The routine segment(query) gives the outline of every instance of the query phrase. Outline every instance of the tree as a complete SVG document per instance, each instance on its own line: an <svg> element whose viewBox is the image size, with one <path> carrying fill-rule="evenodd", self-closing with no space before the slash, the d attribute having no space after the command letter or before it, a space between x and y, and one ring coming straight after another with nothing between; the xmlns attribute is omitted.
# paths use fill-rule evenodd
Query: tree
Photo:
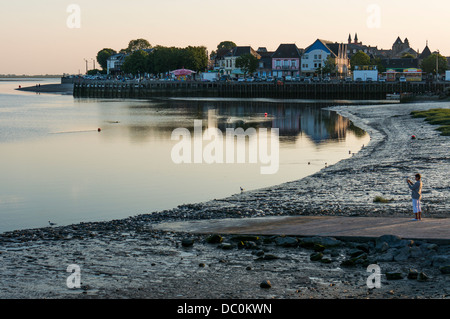
<svg viewBox="0 0 450 319"><path fill-rule="evenodd" d="M142 50L139 50L134 52L130 55L126 57L124 62L122 66L122 71L127 74L131 74L135 75L139 73L143 73L148 71L148 60L147 62L148 53Z"/></svg>
<svg viewBox="0 0 450 319"><path fill-rule="evenodd" d="M429 56L423 60L421 65L423 72L427 73L431 73L435 74L436 73L436 69L437 59L438 61L438 73L441 74L445 72L448 68L447 60L445 56L435 53Z"/></svg>
<svg viewBox="0 0 450 319"><path fill-rule="evenodd" d="M375 58L371 60L371 64L377 66L377 69L379 73L382 73L386 71L386 67L382 64L382 62L381 58L377 57L379 58Z"/></svg>
<svg viewBox="0 0 450 319"><path fill-rule="evenodd" d="M403 59L413 59L416 57L410 53L405 53L400 57Z"/></svg>
<svg viewBox="0 0 450 319"><path fill-rule="evenodd" d="M146 40L141 38L139 39L131 40L128 45L128 47L124 50L128 53L131 53L135 51L140 50L148 49L152 48L151 44Z"/></svg>
<svg viewBox="0 0 450 319"><path fill-rule="evenodd" d="M221 41L217 46L217 50L225 49L229 49L230 50L238 46L233 42L231 41Z"/></svg>
<svg viewBox="0 0 450 319"><path fill-rule="evenodd" d="M97 53L97 58L96 56L97 61L104 71L105 70L107 69L107 61L109 57L117 53L116 52L116 51L110 48L104 48Z"/></svg>
<svg viewBox="0 0 450 319"><path fill-rule="evenodd" d="M244 73L245 76L249 73L251 74L255 72L258 67L258 58L257 58L253 55L249 53L242 55L236 59L236 67L241 69Z"/></svg>
<svg viewBox="0 0 450 319"><path fill-rule="evenodd" d="M355 54L354 54L350 60L351 68L352 72L355 68L355 66L371 65L371 60L369 56L365 53L363 51L359 51Z"/></svg>
<svg viewBox="0 0 450 319"><path fill-rule="evenodd" d="M335 74L336 72L336 64L335 60L332 56L328 56L322 68L322 72L325 73Z"/></svg>

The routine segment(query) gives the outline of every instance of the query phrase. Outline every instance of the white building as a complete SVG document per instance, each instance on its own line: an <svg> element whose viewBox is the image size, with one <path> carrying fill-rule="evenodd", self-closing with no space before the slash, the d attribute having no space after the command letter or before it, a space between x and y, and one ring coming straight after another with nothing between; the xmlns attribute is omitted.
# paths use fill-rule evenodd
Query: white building
<svg viewBox="0 0 450 319"><path fill-rule="evenodd" d="M117 54L115 54L110 56L107 60L107 74L113 74L120 73L121 71L121 66L123 65L126 55L121 53Z"/></svg>
<svg viewBox="0 0 450 319"><path fill-rule="evenodd" d="M336 65L336 72L339 74L344 76L347 75L350 68L350 63L347 55L347 51L346 44L339 43L335 43L328 41L317 39L313 44L306 48L302 56L301 61L301 73L305 75L311 75L315 73L319 70L324 67L327 60L330 56L333 58Z"/></svg>

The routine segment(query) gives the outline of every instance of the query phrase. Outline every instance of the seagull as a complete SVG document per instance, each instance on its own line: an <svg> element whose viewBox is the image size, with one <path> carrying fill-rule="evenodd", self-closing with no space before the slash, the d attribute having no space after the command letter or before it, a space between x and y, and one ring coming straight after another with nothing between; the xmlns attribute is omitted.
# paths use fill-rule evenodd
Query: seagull
<svg viewBox="0 0 450 319"><path fill-rule="evenodd" d="M52 226L56 225L56 223L51 223L53 222L48 221L49 225Z"/></svg>
<svg viewBox="0 0 450 319"><path fill-rule="evenodd" d="M241 187L240 186L240 191L243 192L245 190Z"/></svg>

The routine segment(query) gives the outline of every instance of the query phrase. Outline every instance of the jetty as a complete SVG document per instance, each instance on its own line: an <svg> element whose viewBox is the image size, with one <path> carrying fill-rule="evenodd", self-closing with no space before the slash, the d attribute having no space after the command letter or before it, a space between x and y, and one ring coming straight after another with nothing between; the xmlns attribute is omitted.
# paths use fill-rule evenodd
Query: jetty
<svg viewBox="0 0 450 319"><path fill-rule="evenodd" d="M422 82L418 83L410 82L381 83L373 82L311 83L295 82L212 82L188 81L129 81L125 82L115 81L101 81L83 80L74 83L73 96L81 98L133 98L137 99L159 97L203 97L226 98L265 98L288 99L333 99L366 100L386 100L388 96L399 96L401 100L403 97L410 99L415 96L432 95L441 95L450 87L450 83Z"/></svg>

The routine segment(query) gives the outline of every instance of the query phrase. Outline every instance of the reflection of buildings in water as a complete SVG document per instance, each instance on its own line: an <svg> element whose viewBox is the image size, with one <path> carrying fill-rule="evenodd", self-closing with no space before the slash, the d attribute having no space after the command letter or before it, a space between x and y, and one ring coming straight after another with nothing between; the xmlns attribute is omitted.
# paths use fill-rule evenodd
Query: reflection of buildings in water
<svg viewBox="0 0 450 319"><path fill-rule="evenodd" d="M251 101L176 101L170 100L165 103L158 103L157 108L161 110L177 110L167 115L168 119L162 123L157 120L151 121L146 125L145 120L140 123L134 123L128 126L129 132L133 139L138 140L169 138L172 131L182 125L193 133L194 119L203 119L203 129L210 127L216 127L225 132L227 128L236 128L240 127L245 130L251 127L256 129L261 128L278 128L280 137L286 142L294 142L303 134L309 136L313 142L320 143L326 140L344 139L348 130L353 130L350 121L334 112L320 109L326 105L316 104L309 104ZM180 117L185 118L180 123ZM152 104L147 107L152 109ZM269 114L265 118L265 113Z"/></svg>

